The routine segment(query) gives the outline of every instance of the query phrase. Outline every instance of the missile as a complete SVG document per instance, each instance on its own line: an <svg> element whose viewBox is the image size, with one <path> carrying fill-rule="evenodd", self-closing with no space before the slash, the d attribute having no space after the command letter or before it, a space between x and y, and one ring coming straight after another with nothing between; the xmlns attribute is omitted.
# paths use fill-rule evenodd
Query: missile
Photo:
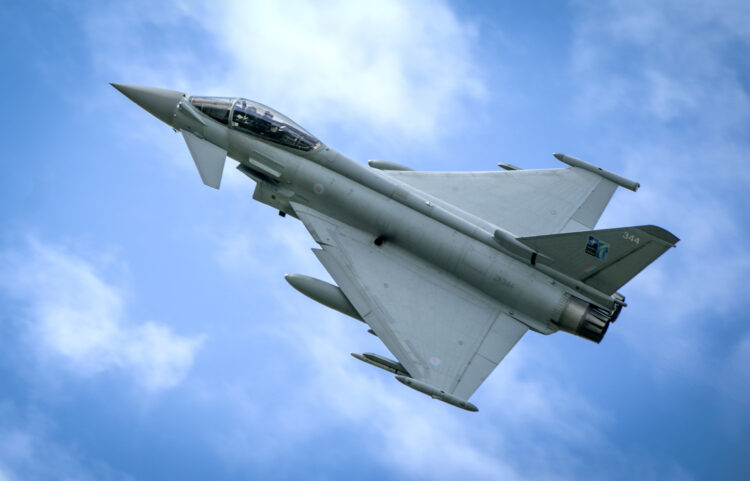
<svg viewBox="0 0 750 481"><path fill-rule="evenodd" d="M360 354L354 353L350 353L354 358L392 373L405 376L410 376L408 372L401 363L386 358L373 353L366 353Z"/></svg>
<svg viewBox="0 0 750 481"><path fill-rule="evenodd" d="M476 412L479 410L476 406L469 402L447 393L426 383L407 376L397 375L396 379L403 384L409 387L425 394L431 397L471 412Z"/></svg>
<svg viewBox="0 0 750 481"><path fill-rule="evenodd" d="M284 277L289 284L301 293L313 300L362 322L364 321L339 287L318 279L304 275L298 274L288 274Z"/></svg>
<svg viewBox="0 0 750 481"><path fill-rule="evenodd" d="M635 192L641 185L637 182L626 178L586 162L580 159L560 153L555 153L552 155L560 161L573 167L577 167L594 173L616 184Z"/></svg>

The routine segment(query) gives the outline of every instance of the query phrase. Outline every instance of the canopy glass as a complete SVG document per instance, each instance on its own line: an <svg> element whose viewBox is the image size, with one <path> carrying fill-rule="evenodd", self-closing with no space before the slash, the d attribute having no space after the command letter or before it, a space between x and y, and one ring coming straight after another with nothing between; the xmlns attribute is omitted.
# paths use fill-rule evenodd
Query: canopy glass
<svg viewBox="0 0 750 481"><path fill-rule="evenodd" d="M320 144L319 140L286 116L262 104L244 98L236 99L213 97L191 97L190 102L197 108L210 117L219 122L238 130L271 142L300 150L307 151L317 148Z"/></svg>

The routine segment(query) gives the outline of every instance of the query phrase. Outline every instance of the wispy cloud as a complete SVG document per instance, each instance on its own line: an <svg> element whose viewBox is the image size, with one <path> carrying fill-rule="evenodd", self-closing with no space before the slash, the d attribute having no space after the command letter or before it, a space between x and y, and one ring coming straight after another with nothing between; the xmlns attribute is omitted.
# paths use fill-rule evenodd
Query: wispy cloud
<svg viewBox="0 0 750 481"><path fill-rule="evenodd" d="M388 376L361 365L344 354L369 343L384 349L342 317L309 308L309 301L288 303L289 290L272 305L285 309L283 322L264 333L282 346L264 362L264 381L278 397L257 399L257 378L229 383L211 380L202 395L212 410L229 414L233 420L208 434L230 464L276 462L304 442L324 434L363 433L362 444L370 457L399 475L413 477L503 479L579 479L589 472L590 440L631 477L686 479L689 475L670 461L630 460L608 441L609 415L580 394L565 373L550 368L551 349L519 345L477 395L481 418L471 416L405 389ZM150 83L218 95L232 93L251 96L277 107L301 121L310 120L343 131L358 129L357 137L391 134L413 141L429 139L441 131L446 113L469 114L460 103L484 98L482 74L472 56L478 42L472 25L461 20L443 2L377 3L325 2L314 6L300 1L277 5L234 2L213 11L185 2L178 16L161 14L147 5L106 7L89 26L99 68L137 83ZM710 144L725 140L727 131L745 117L746 95L736 77L694 38L689 38L694 21L683 22L678 3L641 10L622 1L585 9L574 52L573 71L581 81L577 95L580 117L611 121L613 112L624 111L640 119L668 124L707 113L696 125L712 135ZM677 136L668 142L622 148L623 138L608 144L631 173L649 171L653 182L607 214L617 224L643 222L644 211L654 218L687 219L670 228L684 240L670 256L689 266L677 281L657 263L627 289L648 300L642 304L657 321L630 322L629 341L658 367L683 362L696 352L696 341L709 331L710 314L721 313L714 303L719 298L725 310L737 305L736 290L722 289L726 279L742 284L746 260L738 243L728 248L731 255L712 253L713 237L732 238L738 234L736 214L716 215L718 205L696 178L683 185L687 175L672 164L666 169L653 168L653 159L674 158ZM267 260L282 251L310 270L305 232L259 227L258 221L250 228L218 228L216 262L229 275L272 279ZM201 45L186 51L167 32L188 29L196 34ZM619 63L621 48L637 50L644 62L632 66ZM707 153L707 144L692 145L688 165L695 168ZM141 32L153 22L164 37L152 45ZM744 150L736 149L723 171L742 165ZM731 365L741 365L747 355L744 343L737 350ZM692 323L684 317L697 311L707 312L706 320ZM709 279L707 290L695 291L696 279ZM291 377L283 365L305 366ZM741 107L726 117L718 106ZM743 26L735 21L736 38L744 39ZM192 168L184 148L179 153L186 168ZM687 206L701 204L698 215ZM275 432L271 440L258 434ZM675 285L665 294L664 284Z"/></svg>
<svg viewBox="0 0 750 481"><path fill-rule="evenodd" d="M483 445L482 440L495 438L490 427L483 429L472 422L472 415L435 401L403 387L387 374L362 364L347 355L349 350L384 352L378 340L366 333L365 325L320 307L285 286L267 289L268 301L280 311L274 317L285 321L265 326L261 333L266 340L262 343L276 346L263 360L265 374L262 387L233 382L229 384L212 383L201 396L221 405L221 411L231 414L231 427L224 427L211 434L217 453L231 465L245 466L276 462L318 436L334 433L342 437L357 433L358 447L379 464L399 476L452 479L458 476L469 476L475 479L520 479L519 466L511 459L498 453L496 440ZM282 252L307 275L327 276L309 251L310 241L301 224L284 224L285 230L265 227L262 235L251 231L224 236L241 247L227 245L216 258L218 266L231 276L261 277L260 285L275 285L272 276L280 277L278 270L270 267L258 273L257 266L263 265L273 252ZM520 383L505 385L509 392L516 392L513 402L539 393L539 386L526 390ZM270 399L256 399L257 389L270 393ZM566 398L569 392L560 390L560 398ZM296 366L293 375L287 371L290 365ZM273 437L258 434L273 431ZM502 404L509 400L501 397Z"/></svg>
<svg viewBox="0 0 750 481"><path fill-rule="evenodd" d="M737 18L746 18L748 9L744 2L725 1L709 5L698 2L627 2L614 0L583 6L581 20L578 24L572 64L578 90L578 113L587 117L618 111L663 122L681 121L683 126L714 135L722 135L733 132L750 114L750 100L741 68L742 64L735 61L733 52L750 45L747 27L738 25Z"/></svg>
<svg viewBox="0 0 750 481"><path fill-rule="evenodd" d="M635 475L649 479L691 479L679 465L646 456L633 460L607 437L615 421L609 407L596 406L567 382L570 365L558 359L553 338L519 345L473 398L480 408L479 414L467 413L402 387L388 374L350 358L346 352L370 350L387 354L377 340L364 332L367 326L304 302L290 302L273 301L284 311L278 318L288 320L263 333L266 344L275 345L274 352L263 360L263 386L242 382L213 382L203 394L203 408L223 412L230 420L217 423L205 433L212 441L216 452L227 465L242 469L274 464L304 449L326 453L352 438L358 455L396 479L538 479L628 479ZM328 436L337 439L329 449L312 448L308 445Z"/></svg>
<svg viewBox="0 0 750 481"><path fill-rule="evenodd" d="M154 322L133 322L125 317L125 296L121 290L102 279L91 263L61 247L30 239L25 247L4 252L0 258L1 288L22 303L21 316L34 349L39 355L55 363L60 363L68 370L81 376L90 376L104 371L121 370L129 374L142 386L151 391L173 387L185 377L201 344L201 338L177 335L166 325Z"/></svg>
<svg viewBox="0 0 750 481"><path fill-rule="evenodd" d="M103 480L112 481L132 481L132 477L120 472L77 451L75 447L63 445L55 440L55 425L47 417L32 410L25 411L4 400L0 404L0 481L49 481L61 479L83 481Z"/></svg>
<svg viewBox="0 0 750 481"><path fill-rule="evenodd" d="M392 376L350 358L348 352L374 351L389 355L377 339L365 333L366 325L331 312L275 283L268 273L280 277L278 270L268 266L263 273L243 273L247 279L260 275L264 285L272 285L265 300L279 311L261 333L265 340L261 343L275 347L263 356L263 386L254 385L254 381L212 382L201 395L208 408L230 415L231 420L209 433L217 452L229 465L248 467L277 462L321 436L356 437L357 447L372 461L397 477L444 479L467 477L474 479L581 479L580 465L595 469L588 458L592 445L607 453L607 459L615 459L623 473L634 471L625 461L627 456L608 440L607 433L614 421L607 409L597 406L565 381L570 367L553 346L555 339L523 340L482 387L473 400L481 407L478 415L466 413L402 387ZM267 232L247 236L247 249L225 249L217 259L218 267L233 276L246 270L236 266L259 266L274 248L280 248L309 274L310 264L309 241L302 231L291 233L286 240ZM654 459L649 472L664 474L666 468ZM543 448L537 445L540 436L547 440ZM643 469L647 460L640 460L637 469Z"/></svg>
<svg viewBox="0 0 750 481"><path fill-rule="evenodd" d="M282 4L231 2L220 31L220 42L232 58L236 76L270 100L283 103L306 117L319 116L339 124L354 122L410 137L430 136L440 128L439 121L460 107L459 101L480 98L485 94L480 72L473 59L477 35L473 26L461 21L443 2L351 2L334 0L315 3L295 1Z"/></svg>
<svg viewBox="0 0 750 481"><path fill-rule="evenodd" d="M481 68L476 60L478 36L473 25L459 19L445 3L440 1L399 2L392 0L377 2L350 2L334 0L313 3L296 0L277 4L273 3L232 1L220 6L182 3L167 16L162 7L144 3L139 6L114 6L92 15L88 23L92 46L98 67L131 83L156 82L163 86L219 95L247 95L275 106L299 120L312 121L320 128L325 125L367 136L374 130L414 141L428 140L449 127L444 121L450 115L469 115L463 102L482 99L487 95ZM189 29L202 37L206 48L187 50L166 36L159 43L147 42L138 35L152 23L164 30Z"/></svg>
<svg viewBox="0 0 750 481"><path fill-rule="evenodd" d="M634 324L624 334L634 349L653 361L651 369L662 374L680 372L721 389L714 373L730 370L728 357L711 346L728 343L734 351L736 339L716 339L730 325L742 335L748 330L732 312L743 312L748 306L743 286L750 282L750 257L740 240L748 236L747 210L750 204L743 192L750 180L749 147L745 127L750 119L750 93L747 88L747 66L735 60L735 52L750 48L747 24L736 20L747 16L747 3L730 1L713 4L668 1L656 3L612 1L582 5L570 70L579 78L576 103L578 115L590 121L608 121L616 111L628 122L617 123L617 132L597 141L597 148L611 152L611 162L623 165L624 172L642 181L643 187L637 194L623 193L615 199L602 220L607 225L657 223L674 232L682 241L622 290L638 301L625 312Z"/></svg>
<svg viewBox="0 0 750 481"><path fill-rule="evenodd" d="M477 435L481 435L466 418L470 416L404 389L385 373L375 372L346 355L346 347L360 345L365 331L355 334L345 323L354 322L320 311L304 313L304 307L287 309L293 321L278 327L276 334L269 337L284 354L278 361L269 358L268 366L279 365L283 359L304 359L304 370L295 372L293 379L267 375L265 382L278 384L284 395L267 401L254 399L252 390L241 391L236 384L214 392L221 400L225 412L232 413L232 427L212 434L217 452L231 465L240 466L276 463L319 436L351 437L356 432L357 448L377 464L398 476L428 477L434 479L455 479L458 475L478 479L520 479L513 464L481 444ZM273 436L258 435L273 431Z"/></svg>

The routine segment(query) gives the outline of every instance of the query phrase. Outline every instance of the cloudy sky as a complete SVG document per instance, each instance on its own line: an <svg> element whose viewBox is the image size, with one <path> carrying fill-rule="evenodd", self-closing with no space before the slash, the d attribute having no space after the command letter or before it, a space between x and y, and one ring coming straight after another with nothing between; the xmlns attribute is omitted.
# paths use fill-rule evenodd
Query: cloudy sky
<svg viewBox="0 0 750 481"><path fill-rule="evenodd" d="M750 224L750 5L747 1L451 2L432 1L180 2L6 2L0 14L1 87L5 95L0 168L0 481L52 480L275 479L615 479L750 479L750 254L747 249ZM242 96L272 105L357 162L383 158L423 170L492 170L499 161L531 168L557 167L551 152L565 152L641 182L639 192L618 191L598 226L658 224L680 236L682 242L622 290L630 304L599 346L568 335L527 335L471 399L481 410L470 414L411 391L383 372L352 359L348 352L387 352L362 326L303 297L285 283L283 273L296 272L328 278L309 250L314 244L300 223L251 200L253 184L229 166L220 192L202 186L181 137L110 88L110 81L166 87L196 94Z"/></svg>

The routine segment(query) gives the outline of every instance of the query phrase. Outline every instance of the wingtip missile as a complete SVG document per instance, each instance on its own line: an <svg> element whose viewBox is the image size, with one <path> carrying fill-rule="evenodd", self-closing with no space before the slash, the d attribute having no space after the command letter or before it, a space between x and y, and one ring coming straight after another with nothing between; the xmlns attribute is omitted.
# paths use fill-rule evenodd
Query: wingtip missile
<svg viewBox="0 0 750 481"><path fill-rule="evenodd" d="M626 178L597 166L588 163L580 159L560 153L553 153L553 156L560 161L573 167L577 167L594 173L622 187L626 188L635 192L641 185L637 182Z"/></svg>

